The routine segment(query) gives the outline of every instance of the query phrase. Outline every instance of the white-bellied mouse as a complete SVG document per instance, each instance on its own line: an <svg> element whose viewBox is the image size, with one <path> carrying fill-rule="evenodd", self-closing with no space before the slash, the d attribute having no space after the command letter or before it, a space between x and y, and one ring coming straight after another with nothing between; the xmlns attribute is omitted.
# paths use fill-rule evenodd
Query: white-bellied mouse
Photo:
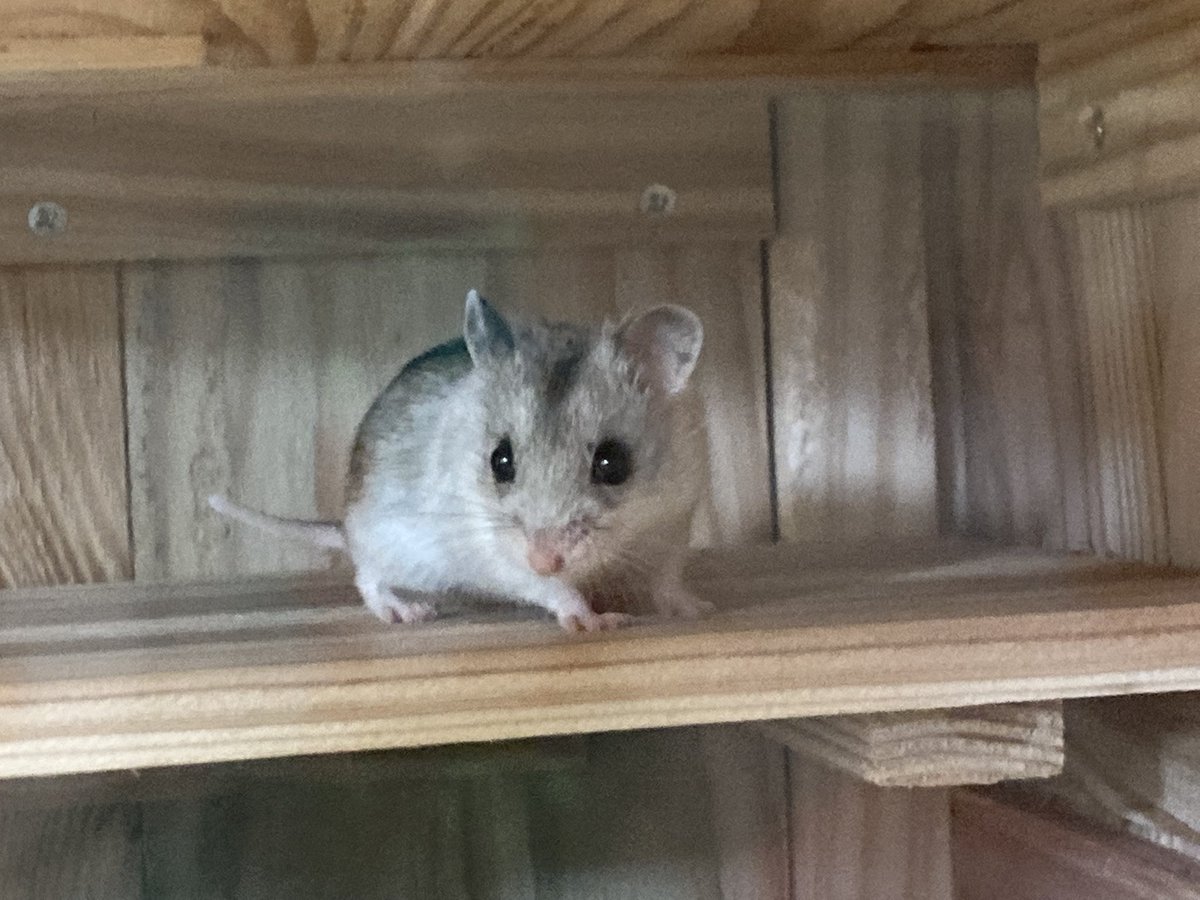
<svg viewBox="0 0 1200 900"><path fill-rule="evenodd" d="M284 519L246 509L218 496L210 499L214 510L249 524L347 551L354 566L356 585L369 609L384 621L414 623L433 616L435 595L449 591L534 604L551 611L566 630L594 631L626 624L631 610L693 617L708 607L683 588L681 571L692 515L708 473L699 402L686 388L700 352L704 329L695 314L680 306L659 306L615 324L593 328L507 319L472 290L467 296L463 337L441 345L410 361L373 403L359 427L349 466L345 517L341 523ZM633 601L613 611L613 597Z"/></svg>

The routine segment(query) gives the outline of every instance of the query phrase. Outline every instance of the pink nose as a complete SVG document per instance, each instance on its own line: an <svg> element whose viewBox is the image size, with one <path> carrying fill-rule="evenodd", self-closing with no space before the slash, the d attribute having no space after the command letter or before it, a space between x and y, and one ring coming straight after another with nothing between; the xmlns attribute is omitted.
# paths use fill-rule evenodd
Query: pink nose
<svg viewBox="0 0 1200 900"><path fill-rule="evenodd" d="M533 544L531 544L527 553L527 559L530 566L537 574L545 576L553 575L561 572L564 567L565 561L561 553L555 550Z"/></svg>

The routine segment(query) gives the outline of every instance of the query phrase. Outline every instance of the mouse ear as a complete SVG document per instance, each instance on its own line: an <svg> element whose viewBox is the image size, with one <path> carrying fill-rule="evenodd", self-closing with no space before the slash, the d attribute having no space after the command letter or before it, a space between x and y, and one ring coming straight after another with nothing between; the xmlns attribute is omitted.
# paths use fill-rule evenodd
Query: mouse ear
<svg viewBox="0 0 1200 900"><path fill-rule="evenodd" d="M662 305L629 318L618 327L614 337L618 344L637 366L640 374L651 386L668 394L675 394L683 390L698 360L703 340L703 327L699 318L688 309L673 305Z"/></svg>
<svg viewBox="0 0 1200 900"><path fill-rule="evenodd" d="M511 353L514 347L514 340L512 332L504 317L491 306L485 299L481 298L476 290L472 289L467 293L464 326L464 339L468 350L475 364L479 365L486 361Z"/></svg>

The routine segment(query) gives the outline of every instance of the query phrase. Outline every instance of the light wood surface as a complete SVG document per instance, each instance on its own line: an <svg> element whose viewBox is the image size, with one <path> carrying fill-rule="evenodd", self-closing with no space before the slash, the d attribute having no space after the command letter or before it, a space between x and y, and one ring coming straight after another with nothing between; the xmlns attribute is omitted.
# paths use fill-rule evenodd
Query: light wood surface
<svg viewBox="0 0 1200 900"><path fill-rule="evenodd" d="M770 249L770 299L775 457L781 534L793 540L929 535L936 531L936 475L920 209L921 99L811 93L779 101L779 232Z"/></svg>
<svg viewBox="0 0 1200 900"><path fill-rule="evenodd" d="M631 632L579 640L516 612L446 620L421 629L385 629L370 621L348 587L323 586L310 577L288 585L245 581L225 586L113 586L9 592L2 596L1 728L0 769L8 776L657 726L955 706L1063 697L1200 688L1200 610L1195 579L1070 558L988 555L966 562L949 548L919 564L912 556L889 556L890 568L822 569L828 547L798 558L786 549L707 551L688 573L698 592L725 606L722 614L697 623L646 623Z"/></svg>
<svg viewBox="0 0 1200 900"><path fill-rule="evenodd" d="M938 900L955 896L951 890L951 866L946 792L938 790L883 789L815 764L791 768L793 896L797 900Z"/></svg>
<svg viewBox="0 0 1200 900"><path fill-rule="evenodd" d="M1147 211L1152 240L1154 263L1152 288L1162 387L1158 435L1162 461L1170 558L1177 564L1191 567L1200 566L1200 455L1196 454L1200 414L1200 304L1200 257L1195 250L1195 237L1200 227L1200 201L1189 198L1156 206Z"/></svg>
<svg viewBox="0 0 1200 900"><path fill-rule="evenodd" d="M307 0L173 0L169 2L77 0L58 4L50 15L34 0L6 0L0 7L0 37L112 36L154 34L206 34L212 61L236 64L444 57L661 55L673 56L728 48L744 53L790 50L842 50L848 47L891 48L954 44L1038 43L1087 31L1129 8L1120 0L979 0L968 5L941 0L912 5L890 0L862 0L849 7L841 4L779 0L708 0L687 4L661 0L593 0L585 5L558 0L541 3L497 3L486 0L437 0L421 3L386 0L350 6Z"/></svg>
<svg viewBox="0 0 1200 900"><path fill-rule="evenodd" d="M1092 516L1099 527L1095 549L1130 559L1154 562L1168 561L1167 500L1163 487L1158 430L1158 409L1162 394L1161 370L1153 295L1153 250L1143 210L1133 209L1081 213L1078 217L1079 292L1090 357L1090 379L1098 480Z"/></svg>
<svg viewBox="0 0 1200 900"><path fill-rule="evenodd" d="M756 98L688 92L575 97L573 102L534 91L500 95L435 93L406 94L384 75L360 92L306 91L286 82L261 84L249 74L208 93L177 92L152 80L135 89L78 104L64 98L9 100L0 107L0 151L5 159L0 208L0 262L213 256L357 254L426 246L522 246L762 237L773 227L768 122L765 104ZM68 210L66 231L46 237L33 233L26 224L31 199L53 199ZM656 183L675 191L674 211L665 216L641 212L643 191Z"/></svg>
<svg viewBox="0 0 1200 900"><path fill-rule="evenodd" d="M955 793L953 812L954 877L958 896L965 900L1076 900L1082 896L1102 900L1189 900L1200 897L1200 870L1192 862L1152 846L1080 820L1036 800L1021 802L1005 793L982 793L963 791Z"/></svg>
<svg viewBox="0 0 1200 900"><path fill-rule="evenodd" d="M1200 167L1195 163L1200 134L1195 113L1195 97L1200 88L1200 70L1193 50L1200 37L1200 12L1192 2L1131 4L1121 14L1046 45L1042 56L1041 127L1045 199L1052 204L1091 205L1153 199L1192 192L1200 187ZM1099 115L1103 122L1103 140L1097 140L1095 124Z"/></svg>
<svg viewBox="0 0 1200 900"><path fill-rule="evenodd" d="M0 73L49 72L109 69L157 69L196 66L205 63L206 49L202 35L180 36L146 36L142 35L20 39L0 38Z"/></svg>
<svg viewBox="0 0 1200 900"><path fill-rule="evenodd" d="M111 580L130 577L131 563L128 535L121 362L117 277L114 266L0 271L0 587Z"/></svg>
<svg viewBox="0 0 1200 900"><path fill-rule="evenodd" d="M823 763L882 787L944 787L1046 777L1060 773L1063 766L1063 724L1062 703L997 705L929 712L909 712L783 720L761 723L760 728L793 750L820 759Z"/></svg>
<svg viewBox="0 0 1200 900"><path fill-rule="evenodd" d="M1035 98L1026 92L959 93L928 106L922 177L939 492L939 519L944 530L1065 550L1091 550L1094 545L1091 497L1096 493L1087 343L1073 263L1077 257L1073 221L1042 209L1037 194L1037 131Z"/></svg>

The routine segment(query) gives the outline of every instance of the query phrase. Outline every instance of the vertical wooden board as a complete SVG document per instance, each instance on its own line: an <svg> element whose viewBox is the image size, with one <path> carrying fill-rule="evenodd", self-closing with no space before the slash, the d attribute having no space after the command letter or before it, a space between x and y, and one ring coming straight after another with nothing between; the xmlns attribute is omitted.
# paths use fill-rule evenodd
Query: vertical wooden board
<svg viewBox="0 0 1200 900"><path fill-rule="evenodd" d="M1081 332L1080 299L1072 274L1071 224L1041 208L1037 192L1036 98L1028 91L930 95L926 109L922 172L941 520L943 529L1060 549L1088 549L1091 544L1088 497L1094 477L1090 467L1086 342Z"/></svg>
<svg viewBox="0 0 1200 900"><path fill-rule="evenodd" d="M116 580L131 577L127 519L125 443L122 396L121 347L116 272L112 266L0 269L0 587Z"/></svg>
<svg viewBox="0 0 1200 900"><path fill-rule="evenodd" d="M1134 207L1118 210L1081 212L1078 216L1078 266L1089 349L1096 457L1100 475L1094 511L1097 518L1099 550L1128 558L1158 563L1168 562L1167 524L1158 435L1158 406L1162 396L1161 373L1152 291L1154 264L1153 248L1144 210Z"/></svg>
<svg viewBox="0 0 1200 900"><path fill-rule="evenodd" d="M775 447L781 532L794 539L850 539L934 532L936 492L924 259L921 228L919 99L859 94L805 94L779 101L778 117L780 230L770 249L771 333Z"/></svg>
<svg viewBox="0 0 1200 900"><path fill-rule="evenodd" d="M1168 521L1169 551L1172 562L1187 566L1200 566L1200 429L1200 316L1200 255L1196 251L1196 236L1200 231L1200 201L1192 197L1156 207L1151 212L1155 265L1153 289L1158 337L1161 343L1162 392L1159 428Z"/></svg>
<svg viewBox="0 0 1200 900"><path fill-rule="evenodd" d="M287 515L335 517L341 514L344 473L355 427L373 397L409 358L459 330L464 293L482 277L482 265L468 255L306 263L237 261L129 266L125 279L133 533L139 579L154 579L305 570L326 564L320 552L224 523L208 510L205 499L213 492L227 492L238 501Z"/></svg>
<svg viewBox="0 0 1200 900"><path fill-rule="evenodd" d="M87 805L40 809L0 809L0 895L7 900L63 900L67 898L88 898L92 900L135 900L143 896L141 881L140 812L134 804L110 804L95 806Z"/></svg>
<svg viewBox="0 0 1200 900"><path fill-rule="evenodd" d="M777 743L748 728L737 726L699 728L703 760L708 783L722 900L788 900L792 897L789 877L787 752Z"/></svg>
<svg viewBox="0 0 1200 900"><path fill-rule="evenodd" d="M553 776L531 786L531 845L537 879L537 896L562 900L599 900L618 897L633 900L716 900L723 895L698 729L673 730L596 736L591 743L591 765L585 773Z"/></svg>
<svg viewBox="0 0 1200 900"><path fill-rule="evenodd" d="M793 897L797 900L932 900L950 897L949 810L946 790L879 788L829 769L804 756L790 755L792 821Z"/></svg>

